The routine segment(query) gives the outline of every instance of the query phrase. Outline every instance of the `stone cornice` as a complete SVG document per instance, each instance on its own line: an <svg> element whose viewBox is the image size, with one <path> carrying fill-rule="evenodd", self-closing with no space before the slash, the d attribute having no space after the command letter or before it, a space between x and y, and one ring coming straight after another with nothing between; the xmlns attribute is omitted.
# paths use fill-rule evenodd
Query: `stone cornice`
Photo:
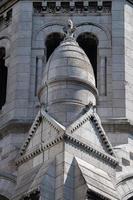
<svg viewBox="0 0 133 200"><path fill-rule="evenodd" d="M116 164L117 166L118 161L113 157L107 154L106 153L96 149L90 145L86 144L85 143L80 141L81 140L78 140L75 138L69 135L65 134L64 136L65 140L66 140L76 145L77 146L78 146L88 152L89 152L93 154L100 159L101 157L101 159L106 161L115 166Z"/></svg>
<svg viewBox="0 0 133 200"><path fill-rule="evenodd" d="M92 14L99 14L99 16L102 12L104 15L111 14L111 3L109 3L108 5L102 4L104 5L100 6L97 4L98 0L97 2L96 0L96 5L93 5L90 3L94 1L89 1L89 3L86 1L81 1L80 4L78 2L78 6L76 1L70 1L66 2L60 1L53 1L52 4L52 8L50 5L51 2L49 0L42 3L40 1L40 6L36 6L34 3L34 13L37 14L43 15L50 14L57 15L62 14L67 15L71 14L72 15L78 14L79 15L85 15L89 13L89 15ZM65 2L65 6L64 4Z"/></svg>
<svg viewBox="0 0 133 200"><path fill-rule="evenodd" d="M47 83L48 85L53 84L57 82L64 82L62 81L67 82L65 81L73 82L77 82L77 84L82 85L83 85L88 88L89 92L90 90L96 97L98 94L98 92L94 85L89 81L76 77L59 76L55 76L57 77L49 80L51 81L47 81ZM41 95L42 91L45 87L47 87L45 83L43 84L45 85L42 85L38 93L39 97Z"/></svg>
<svg viewBox="0 0 133 200"><path fill-rule="evenodd" d="M67 128L66 128L59 123L55 120L46 112L42 109L39 112L30 130L27 138L24 144L21 149L20 153L21 157L17 160L16 164L19 165L34 157L44 151L62 141L66 141L73 144L87 152L91 153L100 159L104 160L115 166L117 163L116 157L112 147L102 127L100 120L92 107L90 107L88 111L76 121L73 123ZM26 153L25 152L29 143L31 139L35 133L38 127L42 121L43 118L51 127L55 129L55 130L59 135L55 139L51 141L46 144L42 143L30 151ZM98 148L96 149L91 143L87 142L84 140L73 135L72 133L82 126L82 125L88 121L90 119L95 126L103 143L106 148L108 153L105 152Z"/></svg>
<svg viewBox="0 0 133 200"><path fill-rule="evenodd" d="M103 142L105 145L107 149L109 154L116 157L115 152L114 154L113 148L109 140L108 139L108 138L102 126L100 121L98 120L100 120L97 114L95 113L92 117L91 115L91 119L94 123L101 137Z"/></svg>
<svg viewBox="0 0 133 200"><path fill-rule="evenodd" d="M41 143L40 145L39 145L33 150L22 156L16 161L16 165L18 166L31 159L38 155L44 151L50 148L58 143L62 141L66 141L75 145L79 148L94 155L98 158L110 163L111 165L116 166L118 162L117 161L115 158L105 153L98 150L93 147L88 145L83 142L82 142L67 134L61 134L61 135L57 137L57 138L46 144Z"/></svg>
<svg viewBox="0 0 133 200"><path fill-rule="evenodd" d="M61 141L63 141L64 136L62 135L58 137L52 141L46 144L42 144L42 143L33 150L30 152L22 156L16 161L16 165L18 166L22 164L28 160L31 159L44 151L55 145Z"/></svg>
<svg viewBox="0 0 133 200"><path fill-rule="evenodd" d="M28 131L32 123L32 120L26 120L28 121L23 120L19 120L13 119L15 120L10 120L2 126L0 128L0 138L4 137L6 135L12 131L12 133L14 132L18 132L16 131L19 130L19 132L24 132L24 133Z"/></svg>
<svg viewBox="0 0 133 200"><path fill-rule="evenodd" d="M133 121L130 120L126 118L110 118L106 119L102 119L102 124L107 132L110 131L114 133L117 132L125 132L123 133L128 132L133 132Z"/></svg>

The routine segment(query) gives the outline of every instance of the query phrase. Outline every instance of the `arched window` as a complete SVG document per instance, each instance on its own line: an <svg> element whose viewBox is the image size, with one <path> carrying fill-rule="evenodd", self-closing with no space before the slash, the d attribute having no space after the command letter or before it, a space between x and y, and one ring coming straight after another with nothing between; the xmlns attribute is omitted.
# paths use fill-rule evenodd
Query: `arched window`
<svg viewBox="0 0 133 200"><path fill-rule="evenodd" d="M0 110L5 103L6 99L6 95L7 79L7 67L5 65L5 48L1 47L3 48L0 48Z"/></svg>
<svg viewBox="0 0 133 200"><path fill-rule="evenodd" d="M5 196L1 195L0 196L0 200L8 200Z"/></svg>
<svg viewBox="0 0 133 200"><path fill-rule="evenodd" d="M95 78L97 83L97 51L98 41L95 35L94 35L90 33L86 32L81 34L80 34L77 39L77 41L80 47L84 50L90 61L93 67Z"/></svg>
<svg viewBox="0 0 133 200"><path fill-rule="evenodd" d="M46 40L46 44L45 42L46 46L46 60L48 60L50 56L55 49L60 43L63 39L64 37L64 35L60 33L54 32L55 33L51 33L50 36L49 34Z"/></svg>
<svg viewBox="0 0 133 200"><path fill-rule="evenodd" d="M127 200L133 200L133 197L131 197Z"/></svg>

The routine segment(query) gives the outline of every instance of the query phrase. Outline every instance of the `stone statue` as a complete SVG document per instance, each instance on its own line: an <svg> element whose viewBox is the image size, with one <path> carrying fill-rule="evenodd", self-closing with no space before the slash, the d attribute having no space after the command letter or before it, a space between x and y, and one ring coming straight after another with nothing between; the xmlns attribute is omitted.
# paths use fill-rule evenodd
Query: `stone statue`
<svg viewBox="0 0 133 200"><path fill-rule="evenodd" d="M76 28L73 23L71 19L69 19L67 24L63 29L64 33L65 31L66 38L73 38L74 37L74 33L76 29Z"/></svg>

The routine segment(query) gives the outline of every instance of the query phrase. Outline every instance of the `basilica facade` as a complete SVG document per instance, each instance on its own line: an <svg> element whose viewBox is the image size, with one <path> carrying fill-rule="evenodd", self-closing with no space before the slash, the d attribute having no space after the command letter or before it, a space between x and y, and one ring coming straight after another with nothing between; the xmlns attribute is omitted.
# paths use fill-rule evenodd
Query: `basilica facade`
<svg viewBox="0 0 133 200"><path fill-rule="evenodd" d="M48 0L1 0L0 3L0 200L133 200L133 77L133 0L87 0L82 1L76 0L70 1L58 0L54 1Z"/></svg>

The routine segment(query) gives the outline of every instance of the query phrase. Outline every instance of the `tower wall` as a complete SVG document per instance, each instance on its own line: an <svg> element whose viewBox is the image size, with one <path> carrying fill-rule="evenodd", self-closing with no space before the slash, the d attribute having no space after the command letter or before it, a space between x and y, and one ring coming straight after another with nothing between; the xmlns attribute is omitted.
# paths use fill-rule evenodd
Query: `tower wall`
<svg viewBox="0 0 133 200"><path fill-rule="evenodd" d="M132 90L133 84L132 77L133 73L132 66L133 60L132 55L133 51L132 47L133 33L132 25L133 5L127 1L123 0L106 1L111 3L109 7L103 6L102 10L97 6L93 6L86 10L86 1L84 1L82 9L76 7L76 2L72 1L66 10L61 6L61 1L55 1L55 8L49 8L49 1L40 1L38 5L34 2L30 1L18 1L13 3L3 0L0 5L2 20L0 23L0 48L4 47L6 51L5 64L8 69L7 87L6 102L0 111L0 195L5 195L8 199L12 195L13 189L16 182L16 167L15 163L21 146L26 136L32 121L38 110L39 104L37 94L42 80L43 74L46 64L47 57L46 40L50 33L63 33L62 28L70 16L76 26L75 36L77 39L79 35L87 32L95 36L98 42L97 57L97 86L99 94L97 101L97 111L100 116L105 129L113 145L128 143L128 138L132 132L132 115L133 110L132 101L133 97ZM35 165L44 161L43 156L34 159L30 164L31 169ZM85 154L79 152L80 158L88 160ZM66 145L70 154L75 148ZM29 166L26 165L19 169L26 171ZM106 168L102 162L100 169L105 167L105 171L108 171L108 167ZM54 155L53 149L49 154L49 157ZM3 189L5 186L6 181L7 192ZM10 14L10 9L12 9L12 17ZM113 176L115 171L112 168ZM100 165L96 161L95 164ZM90 0L89 2L95 2Z"/></svg>
<svg viewBox="0 0 133 200"><path fill-rule="evenodd" d="M1 24L0 34L1 38L0 42L0 46L4 46L6 50L6 65L8 68L7 91L7 96L5 104L0 112L0 124L2 135L7 135L6 138L11 134L14 139L16 134L20 134L20 140L16 138L16 143L18 142L17 149L21 144L22 138L25 138L25 133L27 133L30 124L38 109L38 100L37 96L38 90L41 84L42 76L46 63L46 47L45 43L48 35L54 32L58 32L63 33L62 28L70 15L77 27L75 34L77 38L82 33L88 32L93 34L97 37L98 41L97 68L97 84L99 95L97 99L97 110L100 116L113 144L127 142L128 140L127 136L129 131L129 125L125 125L127 126L126 130L120 129L119 131L120 124L124 122L119 120L118 126L114 128L114 122L111 118L121 118L123 119L132 117L132 99L131 101L132 95L129 90L133 81L127 77L130 77L129 69L131 73L131 59L128 53L129 51L125 54L126 50L131 48L129 45L129 36L133 32L129 33L129 27L132 22L130 16L132 9L131 5L127 4L124 9L124 1L118 0L112 2L112 8L106 9L99 11L95 8L92 10L86 12L82 10L78 11L76 10L70 11L70 6L67 12L64 13L62 7L59 11L51 12L48 8L47 2L41 5L47 10L36 10L33 6L33 2L29 1L20 1L12 6L12 19L7 25ZM3 148L4 140L1 140L3 152L7 152ZM13 142L8 151L14 149L14 145ZM60 5L60 3L56 1L56 6ZM121 138L121 132L123 132L123 137ZM124 27L124 17L126 23ZM124 33L126 38L124 43ZM122 139L118 139L117 135ZM126 63L126 71L125 68L125 61ZM5 14L6 10L2 12Z"/></svg>
<svg viewBox="0 0 133 200"><path fill-rule="evenodd" d="M132 121L133 119L133 92L132 94L133 88L133 71L132 67L133 59L133 24L132 20L133 14L133 4L126 2L124 9L124 18L125 22L124 26L125 30L124 29L125 39L125 80L126 96L125 94L126 100L126 115L128 119Z"/></svg>

